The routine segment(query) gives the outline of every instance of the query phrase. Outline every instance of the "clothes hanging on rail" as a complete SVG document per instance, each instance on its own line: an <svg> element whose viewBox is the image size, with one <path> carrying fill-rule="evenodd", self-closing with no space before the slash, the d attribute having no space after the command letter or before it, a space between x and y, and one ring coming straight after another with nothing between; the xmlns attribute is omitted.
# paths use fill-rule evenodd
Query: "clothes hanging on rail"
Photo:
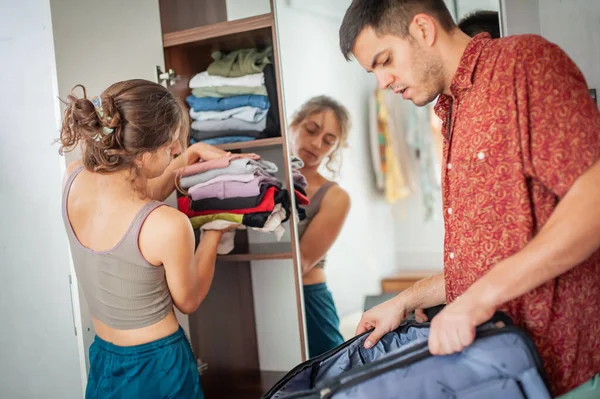
<svg viewBox="0 0 600 399"><path fill-rule="evenodd" d="M395 203L417 192L421 195L425 210L424 219L428 220L432 218L436 194L439 190L439 178L435 175L439 172L435 154L435 144L430 130L429 115L429 106L423 107L417 107L403 100L393 92L376 89L370 98L369 108L370 114L370 143L376 187L384 193L388 202Z"/></svg>
<svg viewBox="0 0 600 399"><path fill-rule="evenodd" d="M379 189L384 192L387 202L392 204L409 196L412 192L409 180L409 171L399 162L403 157L398 154L398 141L402 141L404 130L403 121L400 115L396 111L392 92L375 89L370 101L371 150L376 179L376 184Z"/></svg>
<svg viewBox="0 0 600 399"><path fill-rule="evenodd" d="M435 139L432 133L430 121L430 112L433 105L431 104L424 107L411 106L411 111L407 115L407 120L406 141L410 152L413 156L415 175L421 194L425 213L423 218L426 222L436 217L435 213L436 203L441 196L441 172L440 163L441 159L438 159L435 146Z"/></svg>

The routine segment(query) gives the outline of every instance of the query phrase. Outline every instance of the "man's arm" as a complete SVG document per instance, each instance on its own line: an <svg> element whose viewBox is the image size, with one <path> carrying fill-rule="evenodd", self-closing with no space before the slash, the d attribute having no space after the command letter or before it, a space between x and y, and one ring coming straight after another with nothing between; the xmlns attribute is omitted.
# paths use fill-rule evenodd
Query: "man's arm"
<svg viewBox="0 0 600 399"><path fill-rule="evenodd" d="M526 293L568 271L590 257L600 246L600 160L580 177L559 204L548 221L537 236L522 250L499 263L482 278L472 286L473 295L481 298L495 308Z"/></svg>
<svg viewBox="0 0 600 399"><path fill-rule="evenodd" d="M433 354L446 354L460 351L474 340L476 327L490 318L496 310L505 303L519 297L575 267L587 258L600 247L600 161L577 180L540 232L527 246L514 255L500 262L484 276L476 282L461 296L443 310L432 322L432 332L440 332L432 340L430 335L430 349ZM456 331L456 334L447 334L448 331Z"/></svg>

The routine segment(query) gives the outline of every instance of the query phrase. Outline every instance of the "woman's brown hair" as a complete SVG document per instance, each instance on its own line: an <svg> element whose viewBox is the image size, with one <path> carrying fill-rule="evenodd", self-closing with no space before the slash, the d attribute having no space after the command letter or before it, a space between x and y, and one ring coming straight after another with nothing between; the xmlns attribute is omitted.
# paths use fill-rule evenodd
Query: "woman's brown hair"
<svg viewBox="0 0 600 399"><path fill-rule="evenodd" d="M156 83L140 79L135 79L115 83L107 88L94 103L87 96L86 90L82 85L74 86L73 91L79 86L83 91L83 97L79 98L72 93L68 97L64 113L60 135L60 154L71 151L81 143L82 159L85 168L93 172L108 173L129 169L134 170L136 158L146 152L152 152L164 146L172 143L177 133L183 149L186 148L189 132L189 117L179 100L166 88Z"/></svg>
<svg viewBox="0 0 600 399"><path fill-rule="evenodd" d="M351 127L350 117L347 108L337 101L329 96L322 95L311 98L298 109L292 118L291 126L299 126L304 120L312 115L320 113L329 110L333 112L340 127L340 136L337 146L330 156L326 164L327 169L334 174L338 173L341 166L341 159L339 155L341 149L347 146L348 135Z"/></svg>

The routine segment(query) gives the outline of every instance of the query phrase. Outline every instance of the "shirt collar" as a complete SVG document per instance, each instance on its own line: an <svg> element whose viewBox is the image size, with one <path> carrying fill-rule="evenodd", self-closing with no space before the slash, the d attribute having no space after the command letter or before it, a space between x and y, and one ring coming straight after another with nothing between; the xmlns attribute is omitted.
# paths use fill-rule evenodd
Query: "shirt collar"
<svg viewBox="0 0 600 399"><path fill-rule="evenodd" d="M491 39L490 33L483 32L477 35L470 40L463 53L460 60L459 65L450 85L450 91L453 98L459 98L472 87L473 83L474 74L480 55L485 47ZM447 115L448 108L450 103L450 96L441 93L438 99L435 109L437 115L444 120Z"/></svg>

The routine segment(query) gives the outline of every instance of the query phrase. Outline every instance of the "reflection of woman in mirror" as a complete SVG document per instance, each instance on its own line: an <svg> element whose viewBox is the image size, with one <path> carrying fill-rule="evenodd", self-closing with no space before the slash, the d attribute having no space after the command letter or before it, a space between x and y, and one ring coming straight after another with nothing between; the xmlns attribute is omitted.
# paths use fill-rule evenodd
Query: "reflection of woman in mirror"
<svg viewBox="0 0 600 399"><path fill-rule="evenodd" d="M345 146L350 125L349 115L346 108L330 97L320 96L309 100L296 112L290 125L291 147L293 154L302 159L305 165L301 171L308 183L307 194L310 200L310 205L306 207L307 218L300 222L298 226L304 290L304 295L309 352L311 358L339 345L344 341L339 331L339 320L331 292L327 288L324 268L326 255L342 228L350 207L350 199L348 194L334 182L327 179L318 170L323 166L335 173L332 167L341 149Z"/></svg>

